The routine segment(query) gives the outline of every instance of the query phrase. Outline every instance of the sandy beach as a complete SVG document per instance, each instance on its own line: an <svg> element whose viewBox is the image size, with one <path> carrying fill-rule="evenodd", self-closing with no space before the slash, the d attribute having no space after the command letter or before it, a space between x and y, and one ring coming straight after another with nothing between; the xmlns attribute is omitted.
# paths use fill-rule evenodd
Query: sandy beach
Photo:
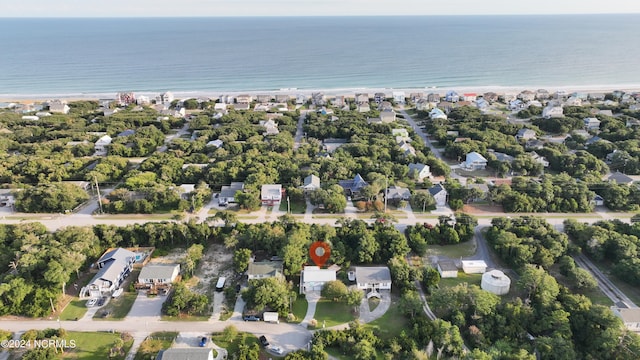
<svg viewBox="0 0 640 360"><path fill-rule="evenodd" d="M240 94L259 95L287 95L294 96L299 94L309 96L313 93L321 92L328 96L338 96L353 97L359 93L366 93L370 95L381 92L390 97L393 92L405 92L407 97L412 93L437 93L443 95L448 91L453 90L460 94L467 93L482 94L488 92L494 92L498 94L517 94L525 90L535 91L542 88L552 94L559 91L569 94L573 92L596 93L605 93L615 91L623 91L629 93L640 92L640 84L623 85L586 85L564 86L467 86L444 88L431 87L415 88L342 88L320 89L301 89L291 88L275 90L217 91L192 91L186 92L172 91L176 99L201 98L207 98L216 99L222 95L236 96ZM108 99L115 99L116 92L111 93L83 94L46 94L20 95L0 94L0 102L17 103L30 103L58 99L69 101ZM133 92L138 96L146 96L151 99L168 90L160 90L156 92Z"/></svg>

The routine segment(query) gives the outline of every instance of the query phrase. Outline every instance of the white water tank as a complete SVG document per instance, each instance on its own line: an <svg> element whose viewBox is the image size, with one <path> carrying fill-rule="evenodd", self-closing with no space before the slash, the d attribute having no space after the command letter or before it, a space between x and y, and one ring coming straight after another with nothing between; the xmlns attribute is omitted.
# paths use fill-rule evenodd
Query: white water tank
<svg viewBox="0 0 640 360"><path fill-rule="evenodd" d="M497 295L503 295L509 292L511 280L500 270L493 270L483 274L481 282L481 288Z"/></svg>

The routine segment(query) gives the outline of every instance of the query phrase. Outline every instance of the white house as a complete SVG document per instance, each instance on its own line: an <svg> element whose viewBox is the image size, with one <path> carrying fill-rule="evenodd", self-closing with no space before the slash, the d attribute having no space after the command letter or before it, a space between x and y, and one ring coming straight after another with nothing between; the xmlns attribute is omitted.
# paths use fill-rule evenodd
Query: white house
<svg viewBox="0 0 640 360"><path fill-rule="evenodd" d="M515 136L517 140L527 140L536 138L536 132L531 129L523 128L519 130Z"/></svg>
<svg viewBox="0 0 640 360"><path fill-rule="evenodd" d="M449 102L458 102L460 99L460 97L458 93L452 90L450 91L448 91L445 95L445 100Z"/></svg>
<svg viewBox="0 0 640 360"><path fill-rule="evenodd" d="M336 273L335 269L322 269L317 266L305 266L302 271L300 281L301 281L300 290L301 293L305 293L309 291L321 291L324 285L329 282L336 280Z"/></svg>
<svg viewBox="0 0 640 360"><path fill-rule="evenodd" d="M611 309L614 314L621 319L625 328L631 331L640 332L640 308L632 308L627 304L623 302L619 302L612 306L611 305Z"/></svg>
<svg viewBox="0 0 640 360"><path fill-rule="evenodd" d="M148 264L142 268L138 277L138 285L142 287L151 288L160 285L168 285L174 282L180 273L180 264Z"/></svg>
<svg viewBox="0 0 640 360"><path fill-rule="evenodd" d="M431 194L434 199L436 203L436 206L446 206L448 198L448 194L446 190L442 184L437 184L432 187L428 189L429 193Z"/></svg>
<svg viewBox="0 0 640 360"><path fill-rule="evenodd" d="M463 164L464 168L470 170L482 170L486 168L487 162L486 158L480 154L474 151L467 154L465 162Z"/></svg>
<svg viewBox="0 0 640 360"><path fill-rule="evenodd" d="M244 191L244 182L233 182L228 186L222 186L220 193L218 197L218 201L219 205L226 205L230 203L234 203L236 202L234 197L237 191Z"/></svg>
<svg viewBox="0 0 640 360"><path fill-rule="evenodd" d="M601 121L594 117L587 117L589 118L584 118L583 121L586 129L589 130L599 130L601 122Z"/></svg>
<svg viewBox="0 0 640 360"><path fill-rule="evenodd" d="M282 184L263 184L261 190L261 198L262 204L272 206L282 200Z"/></svg>
<svg viewBox="0 0 640 360"><path fill-rule="evenodd" d="M2 206L13 207L15 203L15 198L13 194L14 190L10 189L0 189L0 206Z"/></svg>
<svg viewBox="0 0 640 360"><path fill-rule="evenodd" d="M533 151L528 154L534 159L534 160L542 165L544 166L542 167L547 167L549 166L549 162L548 161L545 157L540 155L534 151Z"/></svg>
<svg viewBox="0 0 640 360"><path fill-rule="evenodd" d="M97 264L98 272L89 283L81 292L81 296L99 297L112 292L118 288L131 271L136 258L136 254L128 250L121 248L116 248L107 252L98 260Z"/></svg>
<svg viewBox="0 0 640 360"><path fill-rule="evenodd" d="M53 113L57 113L68 114L70 110L70 108L65 101L57 100L55 100L49 103L49 111Z"/></svg>
<svg viewBox="0 0 640 360"><path fill-rule="evenodd" d="M394 101L398 104L404 104L406 100L406 95L404 91L394 91L392 94Z"/></svg>
<svg viewBox="0 0 640 360"><path fill-rule="evenodd" d="M462 267L463 271L467 274L477 274L486 272L487 266L486 262L483 260L462 260Z"/></svg>
<svg viewBox="0 0 640 360"><path fill-rule="evenodd" d="M249 263L247 273L248 280L268 278L273 277L277 277L284 278L283 271L283 266L282 262L278 261L264 261L262 262L253 262Z"/></svg>
<svg viewBox="0 0 640 360"><path fill-rule="evenodd" d="M543 117L548 119L551 118L558 117L562 117L564 116L563 112L563 108L560 106L550 104L544 108L542 114Z"/></svg>
<svg viewBox="0 0 640 360"><path fill-rule="evenodd" d="M442 279L443 278L457 278L458 274L458 269L453 260L439 260L437 264L437 269Z"/></svg>
<svg viewBox="0 0 640 360"><path fill-rule="evenodd" d="M355 267L355 276L358 289L367 290L391 290L392 282L389 267Z"/></svg>
<svg viewBox="0 0 640 360"><path fill-rule="evenodd" d="M312 174L304 178L302 187L305 191L312 191L320 189L321 185L320 184L320 178L317 176Z"/></svg>
<svg viewBox="0 0 640 360"><path fill-rule="evenodd" d="M213 147L218 148L222 147L223 143L223 141L219 139L214 140L210 141L205 145Z"/></svg>
<svg viewBox="0 0 640 360"><path fill-rule="evenodd" d="M161 351L156 359L157 360L213 360L213 349L209 348L188 347L186 348L171 348Z"/></svg>
<svg viewBox="0 0 640 360"><path fill-rule="evenodd" d="M112 138L108 135L104 135L97 140L94 145L95 153L99 156L103 156L107 155L108 148L112 142Z"/></svg>
<svg viewBox="0 0 640 360"><path fill-rule="evenodd" d="M437 108L433 108L429 113L429 117L432 119L447 119L447 117L445 113L439 108L435 107Z"/></svg>
<svg viewBox="0 0 640 360"><path fill-rule="evenodd" d="M430 167L427 165L419 163L412 163L408 165L409 168L409 172L410 176L415 176L421 183L425 178L429 178L431 175L430 171Z"/></svg>

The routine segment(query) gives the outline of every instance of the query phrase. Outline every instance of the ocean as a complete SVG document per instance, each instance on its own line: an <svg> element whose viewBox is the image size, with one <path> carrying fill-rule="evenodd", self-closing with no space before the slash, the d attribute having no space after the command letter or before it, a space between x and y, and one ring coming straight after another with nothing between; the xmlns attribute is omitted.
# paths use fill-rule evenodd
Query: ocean
<svg viewBox="0 0 640 360"><path fill-rule="evenodd" d="M230 91L277 90L282 88L311 89L500 87L587 86L640 86L638 35L640 31L640 15L557 15L553 16L426 16L404 17L274 17L194 18L0 19L0 97L23 96L113 94L117 91L195 93Z"/></svg>

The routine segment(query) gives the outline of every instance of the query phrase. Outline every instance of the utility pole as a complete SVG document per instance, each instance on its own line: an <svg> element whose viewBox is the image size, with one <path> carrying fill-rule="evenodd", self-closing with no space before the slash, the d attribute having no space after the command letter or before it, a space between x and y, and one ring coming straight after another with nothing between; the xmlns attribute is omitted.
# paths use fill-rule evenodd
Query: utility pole
<svg viewBox="0 0 640 360"><path fill-rule="evenodd" d="M287 198L287 213L290 214L290 199L288 195Z"/></svg>
<svg viewBox="0 0 640 360"><path fill-rule="evenodd" d="M388 177L385 177L385 184L384 201L384 212L386 215L387 211L387 207L388 189Z"/></svg>
<svg viewBox="0 0 640 360"><path fill-rule="evenodd" d="M100 192L97 180L97 178L94 174L94 180L96 188L98 198L98 202L101 215L103 212L103 210L102 205Z"/></svg>

